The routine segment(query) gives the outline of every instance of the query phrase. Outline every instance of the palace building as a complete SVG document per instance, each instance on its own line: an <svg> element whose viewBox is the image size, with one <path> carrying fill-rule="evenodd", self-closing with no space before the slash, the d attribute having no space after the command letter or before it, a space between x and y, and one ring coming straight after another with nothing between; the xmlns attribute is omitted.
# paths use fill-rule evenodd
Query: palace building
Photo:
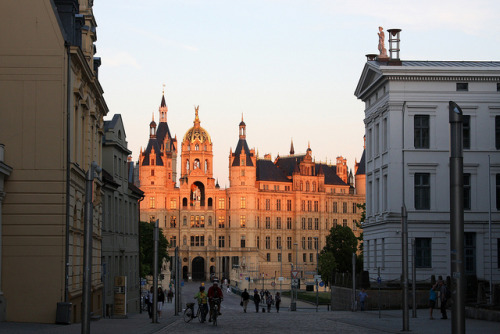
<svg viewBox="0 0 500 334"><path fill-rule="evenodd" d="M221 189L213 174L213 146L210 134L202 127L198 107L195 108L194 124L184 135L180 144L180 172L177 186L177 137L172 137L167 121L168 108L163 94L161 99L159 125L153 120L150 124L150 137L146 149L141 151L138 163L140 188L145 194L140 209L142 221L158 220L171 248L179 247L183 279L204 280L213 275L232 279L251 278L276 278L292 264L305 274L316 269L316 253L322 249L330 229L337 224L351 227L358 236L361 231L356 228L362 211L356 206L365 202L364 184L354 188L353 175L348 169L346 159L338 157L334 165L315 162L310 146L304 154L295 154L292 141L290 155L273 159L268 154L261 160L253 149L249 148L246 138L246 125L242 119L239 125L239 138L234 152L230 149L229 160L229 188ZM365 171L356 164L356 170L361 174ZM356 180L365 180L361 175L356 175Z"/></svg>

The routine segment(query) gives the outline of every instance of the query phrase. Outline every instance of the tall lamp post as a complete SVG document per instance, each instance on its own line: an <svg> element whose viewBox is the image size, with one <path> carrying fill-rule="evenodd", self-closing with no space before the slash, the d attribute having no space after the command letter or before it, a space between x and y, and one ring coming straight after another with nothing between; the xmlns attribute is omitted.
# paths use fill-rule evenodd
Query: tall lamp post
<svg viewBox="0 0 500 334"><path fill-rule="evenodd" d="M319 259L318 255L319 241L318 237L314 237L315 241L315 246L317 251L316 262L316 277L315 281L316 285L316 312L318 311L319 299L319 295L318 278L319 272L318 259Z"/></svg>
<svg viewBox="0 0 500 334"><path fill-rule="evenodd" d="M298 242L294 243L294 244L296 251L295 268L295 270L298 270ZM295 296L294 300L296 304L296 302L298 295L298 286L296 286L294 290L295 290Z"/></svg>
<svg viewBox="0 0 500 334"><path fill-rule="evenodd" d="M283 255L283 248L281 244L280 245L281 254L280 269L280 296L282 293L282 285L283 275L282 271Z"/></svg>

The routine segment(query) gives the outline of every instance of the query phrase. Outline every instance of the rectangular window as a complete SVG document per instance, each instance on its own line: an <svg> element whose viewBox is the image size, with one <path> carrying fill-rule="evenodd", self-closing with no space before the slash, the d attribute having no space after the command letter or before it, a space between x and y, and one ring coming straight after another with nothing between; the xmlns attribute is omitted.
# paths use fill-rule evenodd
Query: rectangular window
<svg viewBox="0 0 500 334"><path fill-rule="evenodd" d="M317 250L319 246L319 238L314 238L314 249L315 249Z"/></svg>
<svg viewBox="0 0 500 334"><path fill-rule="evenodd" d="M432 238L415 238L415 264L416 268L432 268Z"/></svg>
<svg viewBox="0 0 500 334"><path fill-rule="evenodd" d="M343 227L347 227L347 219L343 219Z"/></svg>
<svg viewBox="0 0 500 334"><path fill-rule="evenodd" d="M463 197L464 201L463 206L464 210L470 210L471 208L471 174L469 173L463 173Z"/></svg>
<svg viewBox="0 0 500 334"><path fill-rule="evenodd" d="M338 212L337 203L338 202L333 202L333 213L337 213Z"/></svg>
<svg viewBox="0 0 500 334"><path fill-rule="evenodd" d="M267 252L266 257L267 262L270 262L271 260L271 255L272 254L268 253Z"/></svg>
<svg viewBox="0 0 500 334"><path fill-rule="evenodd" d="M287 249L292 249L292 237L287 237Z"/></svg>
<svg viewBox="0 0 500 334"><path fill-rule="evenodd" d="M314 230L319 230L319 218L314 218Z"/></svg>
<svg viewBox="0 0 500 334"><path fill-rule="evenodd" d="M373 251L374 259L374 268L377 268L377 262L378 258L377 253L377 239L372 240L374 241L374 253Z"/></svg>
<svg viewBox="0 0 500 334"><path fill-rule="evenodd" d="M277 249L281 249L282 241L281 237L279 235L276 239L276 247Z"/></svg>
<svg viewBox="0 0 500 334"><path fill-rule="evenodd" d="M292 229L292 219L291 217L287 217L287 229L290 230Z"/></svg>
<svg viewBox="0 0 500 334"><path fill-rule="evenodd" d="M476 273L476 232L464 232L464 261L465 273L468 275L475 275Z"/></svg>
<svg viewBox="0 0 500 334"><path fill-rule="evenodd" d="M270 217L266 217L265 220L266 218L266 229L270 229L271 227L270 221Z"/></svg>
<svg viewBox="0 0 500 334"><path fill-rule="evenodd" d="M307 254L305 253L303 253L303 262L306 263L307 261Z"/></svg>
<svg viewBox="0 0 500 334"><path fill-rule="evenodd" d="M425 148L429 148L430 139L429 119L429 115L414 115L414 147L420 149Z"/></svg>
<svg viewBox="0 0 500 334"><path fill-rule="evenodd" d="M312 230L312 226L313 228L312 223L312 218L308 218L308 230Z"/></svg>
<svg viewBox="0 0 500 334"><path fill-rule="evenodd" d="M170 223L170 228L175 228L176 226L176 218L174 215L172 218L171 216Z"/></svg>
<svg viewBox="0 0 500 334"><path fill-rule="evenodd" d="M257 249L260 249L260 239L257 235L256 240Z"/></svg>
<svg viewBox="0 0 500 334"><path fill-rule="evenodd" d="M170 209L176 209L176 201L175 199L171 199L170 204Z"/></svg>
<svg viewBox="0 0 500 334"><path fill-rule="evenodd" d="M383 152L387 151L387 147L388 139L387 141L388 135L387 118L385 118L383 119L382 128L382 144Z"/></svg>
<svg viewBox="0 0 500 334"><path fill-rule="evenodd" d="M499 210L500 210L500 174L496 174L496 209Z"/></svg>
<svg viewBox="0 0 500 334"><path fill-rule="evenodd" d="M223 202L225 202L224 198L219 198L219 209L224 209L225 203Z"/></svg>
<svg viewBox="0 0 500 334"><path fill-rule="evenodd" d="M312 210L312 202L311 201L307 201L307 203L308 211L311 212Z"/></svg>
<svg viewBox="0 0 500 334"><path fill-rule="evenodd" d="M470 149L471 141L471 128L470 119L471 119L470 115L463 115L462 119L463 123L463 130L462 128L463 136L463 149Z"/></svg>
<svg viewBox="0 0 500 334"><path fill-rule="evenodd" d="M468 83L456 83L456 91L468 91Z"/></svg>
<svg viewBox="0 0 500 334"><path fill-rule="evenodd" d="M270 249L270 237L268 236L266 236L265 241L265 245L266 249Z"/></svg>
<svg viewBox="0 0 500 334"><path fill-rule="evenodd" d="M336 218L332 220L334 221L331 223L333 223L333 227L336 227L338 225L338 221Z"/></svg>
<svg viewBox="0 0 500 334"><path fill-rule="evenodd" d="M240 241L241 247L241 248L245 248L246 247L245 244L246 246L245 240L246 242L245 237L246 236L242 236L241 239L241 243Z"/></svg>
<svg viewBox="0 0 500 334"><path fill-rule="evenodd" d="M155 208L155 197L151 197L150 200L150 208Z"/></svg>
<svg viewBox="0 0 500 334"><path fill-rule="evenodd" d="M240 226L241 228L245 228L246 226L246 217L245 215L241 215L240 218Z"/></svg>
<svg viewBox="0 0 500 334"><path fill-rule="evenodd" d="M347 202L343 202L343 213L347 213Z"/></svg>
<svg viewBox="0 0 500 334"><path fill-rule="evenodd" d="M204 236L202 235L194 235L196 236L191 236L191 241L190 245L195 247L200 246L204 246Z"/></svg>
<svg viewBox="0 0 500 334"><path fill-rule="evenodd" d="M218 239L218 247L220 248L224 248L225 246L225 237L223 236L219 236Z"/></svg>
<svg viewBox="0 0 500 334"><path fill-rule="evenodd" d="M313 253L308 254L311 255L309 257L309 261L312 262L313 262Z"/></svg>
<svg viewBox="0 0 500 334"><path fill-rule="evenodd" d="M301 241L302 249L306 249L306 238L304 237L303 236Z"/></svg>
<svg viewBox="0 0 500 334"><path fill-rule="evenodd" d="M175 248L176 246L176 236L171 236L170 238L169 247L171 247Z"/></svg>
<svg viewBox="0 0 500 334"><path fill-rule="evenodd" d="M290 262L291 264L292 260L292 253L288 253L288 262Z"/></svg>
<svg viewBox="0 0 500 334"><path fill-rule="evenodd" d="M219 216L218 221L218 227L220 228L224 228L225 226L225 221L224 216Z"/></svg>
<svg viewBox="0 0 500 334"><path fill-rule="evenodd" d="M276 229L281 229L281 217L277 217L276 220Z"/></svg>
<svg viewBox="0 0 500 334"><path fill-rule="evenodd" d="M270 199L266 199L265 201L266 205L266 210L271 210L271 204Z"/></svg>
<svg viewBox="0 0 500 334"><path fill-rule="evenodd" d="M415 173L414 186L414 196L415 196L414 200L415 210L430 210L430 173Z"/></svg>
<svg viewBox="0 0 500 334"><path fill-rule="evenodd" d="M305 211L305 202L303 199L301 202L301 210L304 211Z"/></svg>
<svg viewBox="0 0 500 334"><path fill-rule="evenodd" d="M302 230L305 230L306 228L306 218L302 218L301 220L301 224Z"/></svg>
<svg viewBox="0 0 500 334"><path fill-rule="evenodd" d="M497 268L499 268L500 270L500 238L498 238L497 241Z"/></svg>
<svg viewBox="0 0 500 334"><path fill-rule="evenodd" d="M281 211L281 199L277 199L276 202L276 209L277 211Z"/></svg>
<svg viewBox="0 0 500 334"><path fill-rule="evenodd" d="M292 202L291 200L287 200L287 211L292 211Z"/></svg>
<svg viewBox="0 0 500 334"><path fill-rule="evenodd" d="M357 211L357 203L353 202L352 205L352 213L356 213Z"/></svg>
<svg viewBox="0 0 500 334"><path fill-rule="evenodd" d="M241 197L240 203L240 207L241 209L245 209L246 207L246 197Z"/></svg>
<svg viewBox="0 0 500 334"><path fill-rule="evenodd" d="M307 247L308 249L312 249L312 238L310 237L308 237L307 242Z"/></svg>
<svg viewBox="0 0 500 334"><path fill-rule="evenodd" d="M282 262L281 255L281 253L276 254L278 255L278 262Z"/></svg>
<svg viewBox="0 0 500 334"><path fill-rule="evenodd" d="M317 212L319 211L319 203L318 201L314 201L314 211Z"/></svg>

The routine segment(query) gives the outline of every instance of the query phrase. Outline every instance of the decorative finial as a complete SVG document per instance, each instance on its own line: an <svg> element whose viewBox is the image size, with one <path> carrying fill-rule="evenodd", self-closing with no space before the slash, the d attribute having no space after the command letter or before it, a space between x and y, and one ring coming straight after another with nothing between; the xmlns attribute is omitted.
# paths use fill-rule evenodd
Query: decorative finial
<svg viewBox="0 0 500 334"><path fill-rule="evenodd" d="M242 117L241 121L243 122L243 111L242 113Z"/></svg>
<svg viewBox="0 0 500 334"><path fill-rule="evenodd" d="M154 121L154 113L152 113L152 121Z"/></svg>
<svg viewBox="0 0 500 334"><path fill-rule="evenodd" d="M166 85L165 84L161 85L163 86L162 94L164 94L164 90Z"/></svg>

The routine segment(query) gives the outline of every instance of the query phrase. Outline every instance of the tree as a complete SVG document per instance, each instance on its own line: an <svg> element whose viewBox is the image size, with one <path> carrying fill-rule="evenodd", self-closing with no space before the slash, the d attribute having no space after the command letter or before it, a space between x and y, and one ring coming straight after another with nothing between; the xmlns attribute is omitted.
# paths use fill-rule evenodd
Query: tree
<svg viewBox="0 0 500 334"><path fill-rule="evenodd" d="M322 250L319 256L318 263L318 267L319 273L321 276L322 280L330 284L333 282L333 274L336 270L336 265L335 258L332 252Z"/></svg>
<svg viewBox="0 0 500 334"><path fill-rule="evenodd" d="M140 261L141 265L140 272L141 277L144 277L148 275L153 275L154 251L154 223L140 222ZM163 233L161 227L159 230L158 259L158 273L160 273L163 258L169 259L167 248L168 243L166 238Z"/></svg>
<svg viewBox="0 0 500 334"><path fill-rule="evenodd" d="M356 204L358 208L362 210L361 215L360 222L356 222L356 225L358 229L361 229L362 228L361 224L365 222L366 216L366 203L358 204L360 203ZM362 258L363 252L363 233L360 233L358 240L360 241L359 245L359 249L361 253L360 257L361 256Z"/></svg>
<svg viewBox="0 0 500 334"><path fill-rule="evenodd" d="M346 226L337 225L331 229L329 234L326 239L326 244L321 252L320 259L323 263L325 269L334 267L337 272L350 272L352 269L352 254L357 251L358 240L350 228ZM324 271L324 275L328 275L328 273ZM327 263L332 261L334 262L327 264ZM331 269L329 275L331 275Z"/></svg>

